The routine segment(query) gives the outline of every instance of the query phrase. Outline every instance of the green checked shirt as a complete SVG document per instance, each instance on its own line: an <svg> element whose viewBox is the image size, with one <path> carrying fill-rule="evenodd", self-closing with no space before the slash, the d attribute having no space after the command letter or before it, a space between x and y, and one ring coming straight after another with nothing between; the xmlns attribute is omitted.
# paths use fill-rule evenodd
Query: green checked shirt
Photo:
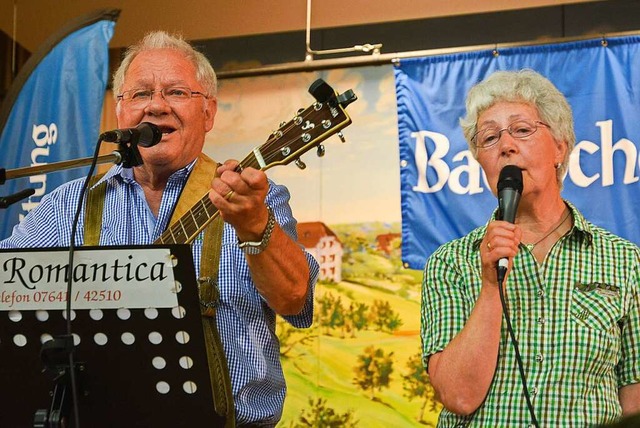
<svg viewBox="0 0 640 428"><path fill-rule="evenodd" d="M552 247L543 265L539 265L526 245L521 245L506 284L506 297L515 335L518 341L533 407L541 427L585 427L613 421L622 415L617 391L622 386L640 382L640 248L588 222L572 205L568 204L573 213L574 227ZM444 349L463 327L479 295L481 286L481 266L479 245L487 229L484 225L464 237L442 246L430 257L425 268L422 297L422 330L423 359L426 368L429 356ZM527 427L531 422L519 375L514 350L503 322L496 372L485 401L472 416L460 416L443 409L437 427Z"/></svg>

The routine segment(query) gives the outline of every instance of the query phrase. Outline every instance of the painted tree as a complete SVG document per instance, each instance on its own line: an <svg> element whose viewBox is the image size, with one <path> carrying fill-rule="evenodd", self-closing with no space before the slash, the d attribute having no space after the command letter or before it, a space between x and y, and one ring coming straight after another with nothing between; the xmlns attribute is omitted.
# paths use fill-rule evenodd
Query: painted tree
<svg viewBox="0 0 640 428"><path fill-rule="evenodd" d="M318 336L314 332L315 329L298 329L283 321L279 321L277 324L277 333L280 343L280 356L283 358L287 358L291 357L291 352L295 349L299 350L298 355L304 355L304 348L302 346L314 340Z"/></svg>
<svg viewBox="0 0 640 428"><path fill-rule="evenodd" d="M428 406L430 411L434 412L438 411L438 405L435 399L435 391L430 381L428 374L423 365L421 355L418 353L409 358L406 365L407 371L401 375L403 382L404 395L411 401L415 399L421 400L420 411L418 417L419 422L424 423L424 413Z"/></svg>
<svg viewBox="0 0 640 428"><path fill-rule="evenodd" d="M345 336L346 320L345 310L342 301L342 297L338 296L335 300L331 309L330 320L330 327L334 329L340 328L341 333L341 337L344 338Z"/></svg>
<svg viewBox="0 0 640 428"><path fill-rule="evenodd" d="M348 326L347 330L351 332L351 338L355 337L355 333L366 328L368 323L367 313L369 306L364 303L360 302L351 302L347 315Z"/></svg>
<svg viewBox="0 0 640 428"><path fill-rule="evenodd" d="M321 427L332 428L353 428L357 427L358 421L356 420L352 410L343 413L339 413L327 406L327 399L319 398L315 401L310 397L308 401L310 407L303 411L298 421L291 423L290 428L317 428Z"/></svg>
<svg viewBox="0 0 640 428"><path fill-rule="evenodd" d="M394 311L389 302L380 300L374 300L369 315L370 322L377 327L376 331L382 331L386 330L391 333L398 329L403 323L398 313Z"/></svg>
<svg viewBox="0 0 640 428"><path fill-rule="evenodd" d="M388 388L391 380L391 375L393 371L393 351L386 354L383 349L370 346L365 348L363 353L357 357L357 364L354 369L355 375L352 382L364 391L369 391L371 400L375 400L375 395L376 389L379 393L383 388Z"/></svg>
<svg viewBox="0 0 640 428"><path fill-rule="evenodd" d="M329 335L332 329L341 329L341 336L344 337L346 325L346 315L341 296L336 297L331 293L326 293L316 299L316 303L317 311L316 316L317 324L324 329L324 334Z"/></svg>

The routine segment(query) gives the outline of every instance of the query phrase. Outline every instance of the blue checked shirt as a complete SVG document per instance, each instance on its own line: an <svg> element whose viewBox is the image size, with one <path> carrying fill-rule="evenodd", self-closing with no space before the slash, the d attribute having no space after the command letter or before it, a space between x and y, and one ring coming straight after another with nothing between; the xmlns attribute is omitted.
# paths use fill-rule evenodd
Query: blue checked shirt
<svg viewBox="0 0 640 428"><path fill-rule="evenodd" d="M286 387L279 356L279 342L275 332L276 315L268 306L256 289L243 253L238 247L234 229L225 223L222 244L218 282L221 302L217 310L217 322L229 366L238 424L257 422L265 426L275 426L281 416ZM107 180L107 187L100 241L100 245L151 245L166 228L174 206L195 162L175 172L169 179L163 194L158 218L154 217L146 202L143 190L135 180L131 169L113 166L101 180ZM84 178L66 183L44 197L38 207L33 210L14 228L12 236L0 242L0 248L57 247L69 246L73 219ZM290 194L286 188L271 182L266 202L273 210L278 224L292 238L297 239L296 223L288 203ZM310 254L305 252L310 270L309 291L303 311L299 315L283 317L296 328L310 327L313 315L313 290L319 271L318 264ZM197 276L199 275L202 241L202 235L191 244ZM75 244L81 245L83 241L84 209L80 215Z"/></svg>

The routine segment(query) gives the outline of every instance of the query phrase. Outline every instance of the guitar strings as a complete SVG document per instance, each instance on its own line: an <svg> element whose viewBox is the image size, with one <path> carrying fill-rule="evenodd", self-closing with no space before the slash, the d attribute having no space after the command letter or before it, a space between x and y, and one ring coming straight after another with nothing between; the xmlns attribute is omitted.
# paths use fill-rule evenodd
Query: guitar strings
<svg viewBox="0 0 640 428"><path fill-rule="evenodd" d="M166 243L166 239L167 231L170 235L176 243L175 237L184 234L187 239L196 232L200 226L196 219L206 213L208 220L216 216L219 212L211 202L206 194L197 205L187 212L191 214L190 218L186 218L186 225L182 217L167 229L158 239L161 243ZM311 116L314 113L316 104L312 104L296 116L304 120ZM263 146L265 152L272 145L279 141L282 137L277 137L272 133ZM277 130L283 131L283 135L289 132L297 126L292 119L284 127ZM245 167L255 165L251 160L256 158L250 154L239 164ZM277 151L270 150L264 157L270 160L276 157ZM299 136L294 139L287 140L283 146L287 145L301 136ZM208 208L213 208L215 211L211 215ZM196 226L191 230L192 224Z"/></svg>
<svg viewBox="0 0 640 428"><path fill-rule="evenodd" d="M170 234L174 242L178 242L174 237L181 235L185 235L185 238L190 238L202 226L195 220L196 216L199 217L205 212L207 216L207 221L213 218L218 214L218 210L216 209L208 198L208 194L199 200L200 203L187 212L191 213L191 217L187 218L183 221L184 216L173 224L161 235L159 239L162 243L166 243L166 237L167 233ZM207 205L216 210L210 215ZM190 226L195 225L195 228Z"/></svg>
<svg viewBox="0 0 640 428"><path fill-rule="evenodd" d="M272 145L275 145L275 143L279 143L282 147L282 145L280 141L282 137L276 137L273 132L270 137L264 145L264 149L266 150L270 149ZM293 121L290 121L288 126L282 129L278 129L285 135L287 134L294 129L299 125L295 125ZM307 118L311 114L312 107L308 107L303 113L303 115L299 115L303 120ZM265 159L270 156L275 157L273 150L269 150L269 154L265 155ZM294 139L290 139L285 142L284 146L296 140ZM306 116L304 113L307 113ZM298 136L296 139L300 137Z"/></svg>
<svg viewBox="0 0 640 428"><path fill-rule="evenodd" d="M283 137L276 137L273 132L270 137L264 145L264 149L269 149L271 145L274 145L277 141L282 148L301 137L299 136L293 139L286 140L285 144L281 144L279 140ZM309 117L315 112L314 104L305 109L305 110L296 116L300 117L303 121ZM289 132L293 129L300 125L295 125L294 121L292 120L287 123L289 126L279 130L283 132L283 135ZM276 158L278 151L269 150L269 153L263 158L270 160Z"/></svg>

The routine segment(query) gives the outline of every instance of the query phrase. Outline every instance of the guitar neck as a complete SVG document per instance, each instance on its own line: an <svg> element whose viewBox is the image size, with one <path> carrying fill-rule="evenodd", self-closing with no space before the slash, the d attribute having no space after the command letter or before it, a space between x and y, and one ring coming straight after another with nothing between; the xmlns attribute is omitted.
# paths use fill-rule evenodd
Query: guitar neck
<svg viewBox="0 0 640 428"><path fill-rule="evenodd" d="M310 91L316 98L321 100L304 109L299 109L293 119L286 123L282 123L278 129L272 133L264 144L256 148L241 161L236 169L237 173L248 167L264 170L277 165L285 165L295 160L297 165L301 155L350 124L351 120L343 108L357 99L353 91L349 90L339 96L323 80L319 79L311 86ZM197 203L174 223L156 240L154 244L179 244L192 242L212 220L219 215L218 209L212 204L207 193ZM323 148L319 153L325 153ZM342 135L338 133L343 141Z"/></svg>
<svg viewBox="0 0 640 428"><path fill-rule="evenodd" d="M178 244L191 243L202 231L205 227L219 215L219 210L211 203L207 192L197 203L176 221L166 229L153 244ZM240 171L247 167L260 168L259 163L254 153L250 153L238 166L235 171Z"/></svg>

